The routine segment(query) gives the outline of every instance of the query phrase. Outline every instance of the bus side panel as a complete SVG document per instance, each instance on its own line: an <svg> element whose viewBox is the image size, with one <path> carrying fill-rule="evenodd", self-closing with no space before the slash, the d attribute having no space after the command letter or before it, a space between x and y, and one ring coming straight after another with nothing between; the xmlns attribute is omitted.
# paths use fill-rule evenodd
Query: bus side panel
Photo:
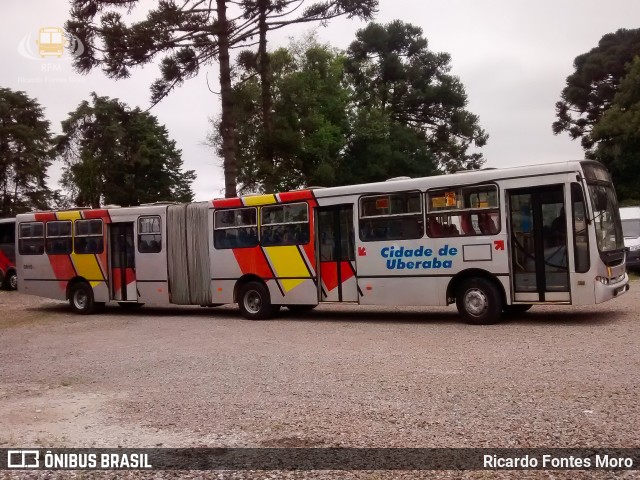
<svg viewBox="0 0 640 480"><path fill-rule="evenodd" d="M41 255L18 255L16 266L19 278L18 287L20 293L38 296L60 300L66 300L66 290L69 278L59 278L54 270L54 262L49 261L49 256L43 254ZM67 270L70 275L74 273L69 266L61 262L57 264L61 270Z"/></svg>
<svg viewBox="0 0 640 480"><path fill-rule="evenodd" d="M211 283L212 297L212 303L217 304L224 304L233 303L234 299L233 297L234 289L238 279L244 274L236 259L233 249L214 249L212 237L210 233L210 270L212 277ZM252 249L236 249L239 250L254 250Z"/></svg>
<svg viewBox="0 0 640 480"><path fill-rule="evenodd" d="M318 297L316 284L311 279L303 280L296 279L294 280L271 280L267 282L271 298L271 303L277 305L314 305L318 303ZM292 289L289 287L295 283Z"/></svg>
<svg viewBox="0 0 640 480"><path fill-rule="evenodd" d="M416 305L423 306L447 304L446 292L450 281L456 274L471 269L484 271L497 276L505 288L508 303L510 299L508 279L509 265L506 230L504 226L504 219L500 219L503 226L501 234L480 236L435 238L424 237L416 240L374 242L357 242L357 258L358 284L362 295L359 303L381 305Z"/></svg>
<svg viewBox="0 0 640 480"><path fill-rule="evenodd" d="M315 282L315 256L314 209L316 203L308 190L281 194L274 198L271 204L307 201L309 208L309 242L304 245L291 245L267 247L257 246L245 248L215 249L213 242L213 224L209 231L210 252L210 270L212 274L212 303L232 303L234 291L238 280L245 276L256 276L264 281L269 289L272 304L318 304L317 288ZM230 206L242 208L238 203ZM258 209L262 205L255 205ZM211 215L210 222L214 221Z"/></svg>
<svg viewBox="0 0 640 480"><path fill-rule="evenodd" d="M442 306L446 305L446 297L440 292L445 292L449 281L449 277L409 277L396 276L384 278L358 278L358 285L362 293L359 304L369 305Z"/></svg>

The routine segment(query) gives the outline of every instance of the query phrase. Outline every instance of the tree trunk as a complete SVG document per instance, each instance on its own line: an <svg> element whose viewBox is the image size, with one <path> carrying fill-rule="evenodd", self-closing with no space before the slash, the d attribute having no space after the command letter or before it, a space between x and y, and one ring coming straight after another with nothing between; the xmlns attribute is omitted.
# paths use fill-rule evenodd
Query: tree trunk
<svg viewBox="0 0 640 480"><path fill-rule="evenodd" d="M222 111L222 116L220 125L222 141L223 162L225 182L225 196L228 198L237 196L237 187L236 183L237 173L237 168L235 154L235 121L233 117L233 107L230 58L229 53L229 27L226 12L226 0L216 0L218 17L217 28L217 32L219 48L220 79Z"/></svg>
<svg viewBox="0 0 640 480"><path fill-rule="evenodd" d="M267 50L267 34L268 26L266 21L270 0L259 0L259 38L258 65L261 83L262 118L263 122L262 158L265 169L264 187L267 192L275 190L274 171L275 170L272 137L273 128L272 123L272 106L270 60Z"/></svg>

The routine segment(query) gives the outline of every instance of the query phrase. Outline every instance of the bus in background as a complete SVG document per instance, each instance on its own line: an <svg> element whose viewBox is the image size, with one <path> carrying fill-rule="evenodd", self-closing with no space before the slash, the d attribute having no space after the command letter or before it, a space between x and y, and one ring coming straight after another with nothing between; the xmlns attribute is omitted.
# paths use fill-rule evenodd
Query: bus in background
<svg viewBox="0 0 640 480"><path fill-rule="evenodd" d="M0 219L0 286L6 290L17 290L17 277L15 265L15 218L9 219Z"/></svg>
<svg viewBox="0 0 640 480"><path fill-rule="evenodd" d="M471 324L495 324L503 313L523 313L534 305L589 305L607 301L629 290L622 230L615 190L604 166L589 160L501 169L467 171L449 175L239 197L183 205L159 204L134 207L33 213L18 215L18 266L20 292L69 301L75 312L90 313L105 303L117 303L124 307L138 307L144 303L210 306L235 303L247 319L270 318L283 306L300 312L331 301L366 305L445 306L455 303L461 316Z"/></svg>
<svg viewBox="0 0 640 480"><path fill-rule="evenodd" d="M620 213L624 238L624 243L627 251L626 256L626 264L628 269L636 269L640 268L640 207L625 207L620 209Z"/></svg>

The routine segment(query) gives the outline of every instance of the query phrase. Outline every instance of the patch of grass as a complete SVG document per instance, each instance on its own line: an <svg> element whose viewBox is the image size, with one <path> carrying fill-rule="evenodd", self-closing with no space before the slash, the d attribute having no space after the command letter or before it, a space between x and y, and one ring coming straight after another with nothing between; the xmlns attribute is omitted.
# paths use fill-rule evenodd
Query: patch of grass
<svg viewBox="0 0 640 480"><path fill-rule="evenodd" d="M630 270L628 271L629 279L633 281L638 280L640 280L640 272L636 270Z"/></svg>

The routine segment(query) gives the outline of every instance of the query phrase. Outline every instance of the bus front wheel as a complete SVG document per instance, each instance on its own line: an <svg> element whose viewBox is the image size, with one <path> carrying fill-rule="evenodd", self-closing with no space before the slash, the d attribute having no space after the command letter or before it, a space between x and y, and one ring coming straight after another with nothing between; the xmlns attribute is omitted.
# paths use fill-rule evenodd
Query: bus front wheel
<svg viewBox="0 0 640 480"><path fill-rule="evenodd" d="M497 323L500 319L502 308L502 298L496 285L491 281L485 278L479 277L474 277L464 281L458 290L456 297L456 305L459 312L463 317L467 323L478 325L487 325Z"/></svg>
<svg viewBox="0 0 640 480"><path fill-rule="evenodd" d="M82 314L90 314L94 312L97 306L94 300L93 289L86 283L82 282L80 283L76 283L71 289L69 300L72 310L77 313Z"/></svg>
<svg viewBox="0 0 640 480"><path fill-rule="evenodd" d="M245 318L252 320L259 320L266 319L272 316L276 309L274 305L271 304L269 292L267 288L263 283L257 282L249 282L241 287L239 297L239 307L242 314Z"/></svg>

